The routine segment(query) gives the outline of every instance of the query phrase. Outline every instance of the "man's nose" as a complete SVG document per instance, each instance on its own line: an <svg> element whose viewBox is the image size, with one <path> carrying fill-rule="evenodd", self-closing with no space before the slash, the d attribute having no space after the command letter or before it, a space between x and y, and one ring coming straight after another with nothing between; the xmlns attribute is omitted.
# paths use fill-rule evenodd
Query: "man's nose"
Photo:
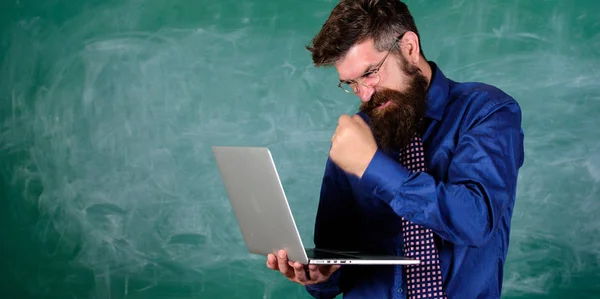
<svg viewBox="0 0 600 299"><path fill-rule="evenodd" d="M363 103L364 102L368 102L371 98L374 92L374 87L369 87L362 85L359 89L357 94Z"/></svg>

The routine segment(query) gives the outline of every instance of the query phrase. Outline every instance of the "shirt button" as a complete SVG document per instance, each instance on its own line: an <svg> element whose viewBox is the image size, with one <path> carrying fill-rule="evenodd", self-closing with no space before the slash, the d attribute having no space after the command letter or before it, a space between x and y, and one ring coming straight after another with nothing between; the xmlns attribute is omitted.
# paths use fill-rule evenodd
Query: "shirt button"
<svg viewBox="0 0 600 299"><path fill-rule="evenodd" d="M398 293L402 294L403 293L403 289L402 288L398 288L398 291L397 289Z"/></svg>

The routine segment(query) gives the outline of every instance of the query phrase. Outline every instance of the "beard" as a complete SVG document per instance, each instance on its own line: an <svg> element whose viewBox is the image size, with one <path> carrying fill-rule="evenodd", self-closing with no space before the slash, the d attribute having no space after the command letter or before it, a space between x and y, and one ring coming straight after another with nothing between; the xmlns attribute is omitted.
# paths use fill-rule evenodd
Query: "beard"
<svg viewBox="0 0 600 299"><path fill-rule="evenodd" d="M425 114L427 95L427 79L423 76L418 68L409 64L403 58L402 69L409 77L408 90L401 92L396 90L386 89L376 91L368 102L361 104L359 110L367 115L370 119L370 126L376 141L384 151L399 150L408 145L412 137L419 133L420 123ZM379 106L387 102L389 100L388 106L378 109Z"/></svg>

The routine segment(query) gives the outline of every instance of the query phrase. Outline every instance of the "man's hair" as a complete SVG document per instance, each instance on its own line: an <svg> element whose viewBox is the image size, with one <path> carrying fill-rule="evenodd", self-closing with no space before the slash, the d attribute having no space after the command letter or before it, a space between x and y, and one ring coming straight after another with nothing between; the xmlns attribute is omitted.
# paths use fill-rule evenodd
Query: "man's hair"
<svg viewBox="0 0 600 299"><path fill-rule="evenodd" d="M352 46L368 39L373 39L375 47L378 51L388 50L399 35L408 31L414 32L419 38L419 48L422 48L418 31L413 18L406 4L399 0L340 0L333 10L320 31L306 48L312 53L312 59L315 66L329 66L345 55ZM421 55L425 57L422 49Z"/></svg>

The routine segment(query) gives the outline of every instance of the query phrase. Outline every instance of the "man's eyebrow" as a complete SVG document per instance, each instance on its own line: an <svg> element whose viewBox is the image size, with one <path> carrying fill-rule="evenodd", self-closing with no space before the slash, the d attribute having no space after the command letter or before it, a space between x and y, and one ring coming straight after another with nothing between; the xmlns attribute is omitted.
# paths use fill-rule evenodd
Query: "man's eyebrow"
<svg viewBox="0 0 600 299"><path fill-rule="evenodd" d="M377 64L371 64L369 65L368 65L358 78L362 77L365 74L369 72L369 71L377 66ZM345 80L340 78L339 81L342 83L346 83L354 79L347 79Z"/></svg>

